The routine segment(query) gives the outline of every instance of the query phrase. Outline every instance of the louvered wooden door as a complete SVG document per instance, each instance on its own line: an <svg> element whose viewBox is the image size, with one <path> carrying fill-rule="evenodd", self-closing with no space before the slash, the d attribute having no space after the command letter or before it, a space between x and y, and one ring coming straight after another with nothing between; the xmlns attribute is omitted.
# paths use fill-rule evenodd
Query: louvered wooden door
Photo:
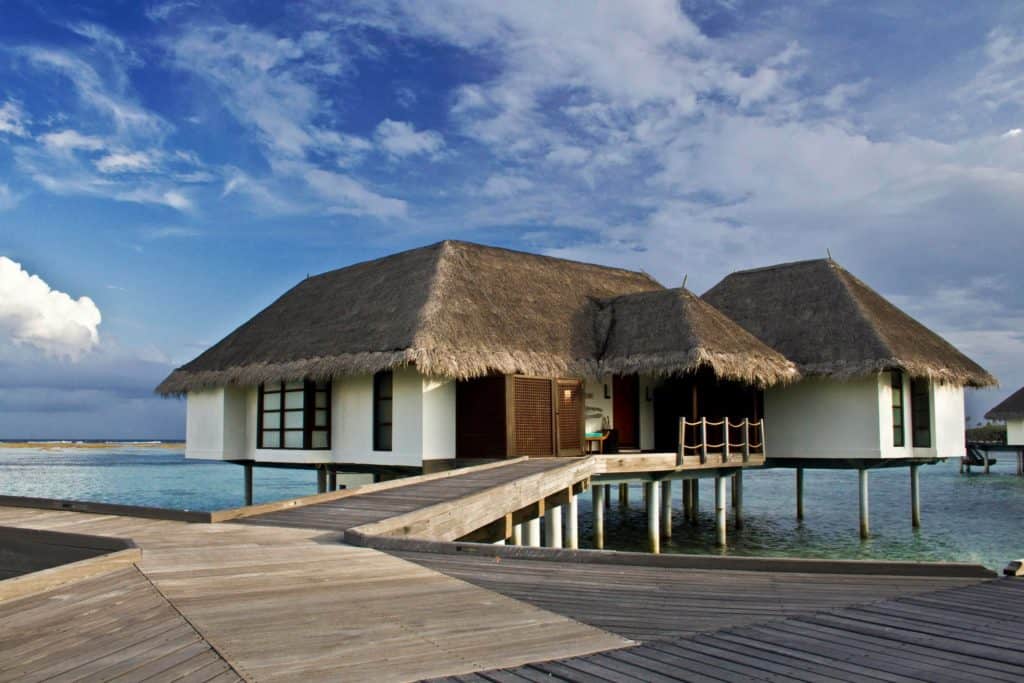
<svg viewBox="0 0 1024 683"><path fill-rule="evenodd" d="M584 436L584 403L582 382L578 380L557 380L557 414L556 418L558 443L558 455L563 456L577 456L583 454Z"/></svg>
<svg viewBox="0 0 1024 683"><path fill-rule="evenodd" d="M514 443L513 456L546 457L554 455L556 450L554 396L551 379L516 376L512 378L512 434Z"/></svg>

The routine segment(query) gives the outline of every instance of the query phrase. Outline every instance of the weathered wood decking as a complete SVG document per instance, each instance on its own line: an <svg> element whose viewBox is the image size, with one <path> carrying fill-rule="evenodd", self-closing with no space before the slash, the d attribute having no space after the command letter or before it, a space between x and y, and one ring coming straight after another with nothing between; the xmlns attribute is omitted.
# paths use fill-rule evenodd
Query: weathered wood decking
<svg viewBox="0 0 1024 683"><path fill-rule="evenodd" d="M1017 580L993 580L983 583L851 606L689 635L649 641L640 646L576 658L537 663L524 667L457 677L463 683L542 681L731 681L752 680L819 681L962 682L1019 681L1024 672L1023 621L1019 611L1006 608L1024 603L1024 582Z"/></svg>

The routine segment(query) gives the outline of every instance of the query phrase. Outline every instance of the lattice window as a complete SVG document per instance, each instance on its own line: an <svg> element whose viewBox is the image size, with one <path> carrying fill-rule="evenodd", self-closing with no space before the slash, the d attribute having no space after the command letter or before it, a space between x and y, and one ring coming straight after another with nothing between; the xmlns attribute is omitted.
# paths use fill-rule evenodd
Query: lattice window
<svg viewBox="0 0 1024 683"><path fill-rule="evenodd" d="M553 427L552 382L546 379L515 377L513 381L515 448L515 454L519 456L550 456L554 454Z"/></svg>

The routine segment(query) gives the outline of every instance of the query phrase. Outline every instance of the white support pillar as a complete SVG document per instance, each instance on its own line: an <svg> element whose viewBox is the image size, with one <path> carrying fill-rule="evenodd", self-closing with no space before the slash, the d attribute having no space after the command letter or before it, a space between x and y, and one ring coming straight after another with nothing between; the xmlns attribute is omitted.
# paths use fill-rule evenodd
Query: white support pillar
<svg viewBox="0 0 1024 683"><path fill-rule="evenodd" d="M562 506L553 506L546 509L544 515L544 525L545 547L559 548L563 547L562 526L563 528L562 511Z"/></svg>
<svg viewBox="0 0 1024 683"><path fill-rule="evenodd" d="M920 465L910 464L911 494L911 505L912 527L916 529L921 527L920 494L920 486L919 471Z"/></svg>
<svg viewBox="0 0 1024 683"><path fill-rule="evenodd" d="M801 466L796 469L796 510L797 520L804 520L804 470Z"/></svg>
<svg viewBox="0 0 1024 683"><path fill-rule="evenodd" d="M598 485L593 488L592 494L593 512L593 544L595 549L604 549L604 517L605 507L607 500L607 490L609 485Z"/></svg>
<svg viewBox="0 0 1024 683"><path fill-rule="evenodd" d="M245 505L249 506L253 504L253 462L247 462L243 464L244 472L244 495Z"/></svg>
<svg viewBox="0 0 1024 683"><path fill-rule="evenodd" d="M661 490L660 494L661 502L661 527L662 535L666 538L671 538L672 534L673 519L672 496L672 481L667 479L661 482Z"/></svg>
<svg viewBox="0 0 1024 683"><path fill-rule="evenodd" d="M648 521L648 540L650 552L656 554L660 553L659 495L659 487L657 482L645 482L644 487L646 502L646 506Z"/></svg>
<svg viewBox="0 0 1024 683"><path fill-rule="evenodd" d="M868 470L864 468L858 469L859 489L859 506L860 518L859 520L860 534L861 539L867 539L870 533L869 497L868 490Z"/></svg>
<svg viewBox="0 0 1024 683"><path fill-rule="evenodd" d="M572 493L570 488L565 525L566 547L570 549L579 549L578 521L578 496Z"/></svg>
<svg viewBox="0 0 1024 683"><path fill-rule="evenodd" d="M724 548L727 544L727 532L726 525L727 521L726 510L726 485L727 477L716 475L715 480L715 508L716 530L716 542L718 546Z"/></svg>
<svg viewBox="0 0 1024 683"><path fill-rule="evenodd" d="M535 517L525 523L525 529L524 540L526 546L533 547L541 547L541 521L539 517Z"/></svg>
<svg viewBox="0 0 1024 683"><path fill-rule="evenodd" d="M493 541L493 545L500 546L505 546L506 544L506 540L504 539L500 539L494 542Z"/></svg>
<svg viewBox="0 0 1024 683"><path fill-rule="evenodd" d="M735 517L734 527L738 530L743 528L743 469L738 469L733 476L733 505Z"/></svg>
<svg viewBox="0 0 1024 683"><path fill-rule="evenodd" d="M513 525L512 530L512 535L511 539L512 545L518 546L522 546L524 542L523 527L523 523L518 523Z"/></svg>

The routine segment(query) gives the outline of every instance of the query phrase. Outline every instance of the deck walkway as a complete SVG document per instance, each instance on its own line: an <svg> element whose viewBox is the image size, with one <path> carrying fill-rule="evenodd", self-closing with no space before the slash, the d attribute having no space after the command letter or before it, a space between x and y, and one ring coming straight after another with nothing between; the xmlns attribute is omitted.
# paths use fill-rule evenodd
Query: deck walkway
<svg viewBox="0 0 1024 683"><path fill-rule="evenodd" d="M517 462L480 471L467 470L450 477L411 484L382 491L371 492L326 502L267 513L237 520L238 523L343 531L456 500L500 486L513 483L528 476L565 467L567 461L555 459L538 459Z"/></svg>
<svg viewBox="0 0 1024 683"><path fill-rule="evenodd" d="M750 680L821 681L957 682L1019 681L1024 673L1024 619L1019 611L1007 607L1024 604L1024 580L993 580L983 583L737 627L651 642L632 648L459 677L461 683L544 681L741 681Z"/></svg>

